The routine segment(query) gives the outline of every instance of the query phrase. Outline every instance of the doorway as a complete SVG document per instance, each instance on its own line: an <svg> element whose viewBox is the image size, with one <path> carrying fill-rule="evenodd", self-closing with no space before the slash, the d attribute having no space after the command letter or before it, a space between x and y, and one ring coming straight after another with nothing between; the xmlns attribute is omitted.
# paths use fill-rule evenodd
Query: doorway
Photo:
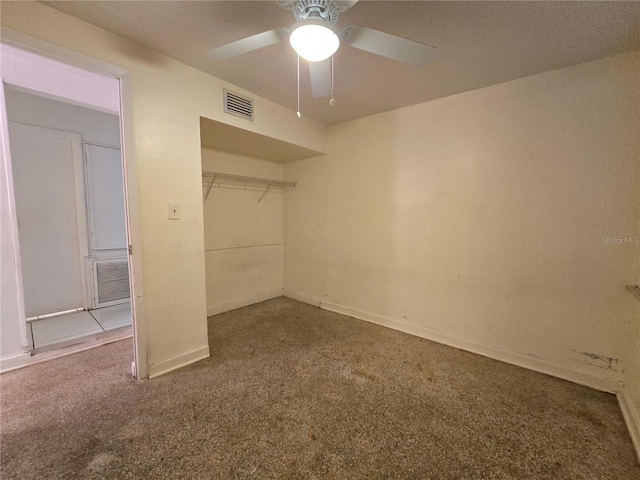
<svg viewBox="0 0 640 480"><path fill-rule="evenodd" d="M8 262L4 262L6 246L10 238L14 248L16 292L2 292L2 300L15 306L12 317L3 314L2 326L3 336L11 336L19 325L22 351L35 360L39 353L55 348L78 344L78 340L111 340L104 332L130 332L134 323L130 277L131 271L128 215L130 207L126 194L126 177L121 146L122 128L120 105L120 80L85 71L3 44L2 49L3 63L12 65L3 69L2 87L3 153L3 200L8 199L10 215L6 215L3 206L3 280L9 277ZM5 358L6 349L3 341L2 371L31 363L20 356ZM144 366L136 361L132 366L132 374L144 379ZM67 84L69 70L82 84L71 87ZM47 82L28 82L33 73L45 78ZM137 360L138 343L134 342L134 356ZM100 126L99 117L109 120ZM91 123L98 128L86 130Z"/></svg>
<svg viewBox="0 0 640 480"><path fill-rule="evenodd" d="M131 326L130 289L128 274L125 208L118 116L8 88L5 92L21 259L28 341L34 354L79 343L110 332L119 332Z"/></svg>

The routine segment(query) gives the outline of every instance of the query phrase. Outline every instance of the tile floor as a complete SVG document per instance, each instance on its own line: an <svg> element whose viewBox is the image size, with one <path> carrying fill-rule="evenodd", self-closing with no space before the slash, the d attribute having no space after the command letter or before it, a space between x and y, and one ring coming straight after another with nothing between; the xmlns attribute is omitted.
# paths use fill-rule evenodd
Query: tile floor
<svg viewBox="0 0 640 480"><path fill-rule="evenodd" d="M118 305L110 306L88 311L83 311L52 318L29 322L30 331L34 350L48 349L54 346L61 346L97 334L117 329L132 326L131 306L128 302Z"/></svg>

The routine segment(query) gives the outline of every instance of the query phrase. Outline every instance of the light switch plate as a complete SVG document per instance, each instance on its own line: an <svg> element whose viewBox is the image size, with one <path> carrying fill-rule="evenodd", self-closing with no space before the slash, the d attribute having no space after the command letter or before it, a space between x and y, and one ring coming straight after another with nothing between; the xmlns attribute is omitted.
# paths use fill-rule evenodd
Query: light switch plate
<svg viewBox="0 0 640 480"><path fill-rule="evenodd" d="M168 218L171 220L179 220L180 218L180 205L178 204L171 204L170 202L168 210Z"/></svg>

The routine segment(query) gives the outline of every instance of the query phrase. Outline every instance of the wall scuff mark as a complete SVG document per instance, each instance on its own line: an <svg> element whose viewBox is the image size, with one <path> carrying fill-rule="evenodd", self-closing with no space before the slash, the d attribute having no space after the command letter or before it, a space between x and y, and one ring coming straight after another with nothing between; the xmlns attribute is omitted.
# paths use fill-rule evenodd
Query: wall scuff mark
<svg viewBox="0 0 640 480"><path fill-rule="evenodd" d="M587 362L591 365L610 370L616 370L613 366L619 362L617 358L608 357L588 352L578 352L578 353L587 357Z"/></svg>

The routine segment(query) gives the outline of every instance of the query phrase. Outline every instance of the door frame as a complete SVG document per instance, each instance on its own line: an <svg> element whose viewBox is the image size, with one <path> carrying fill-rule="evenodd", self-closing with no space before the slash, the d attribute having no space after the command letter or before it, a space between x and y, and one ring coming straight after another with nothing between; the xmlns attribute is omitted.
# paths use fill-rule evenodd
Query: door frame
<svg viewBox="0 0 640 480"><path fill-rule="evenodd" d="M121 145L122 151L126 225L129 248L129 259L128 263L130 283L134 354L131 372L137 379L148 379L147 331L144 310L142 249L139 215L139 206L137 190L137 164L135 154L132 77L129 70L42 40L8 28L3 28L1 43L26 51L32 52L46 59L55 61L62 66L72 66L104 77L117 79L119 89L119 110ZM19 242L15 212L15 205L12 178L10 154L8 146L8 135L5 135L6 123L6 109L4 93L5 84L21 88L20 82L5 81L0 75L0 115L3 120L2 138L4 146L3 153L8 175L7 181L11 200L10 210L12 218L14 247L18 258L17 276L19 288L18 299L22 319L20 323L24 347L28 347L22 278L19 257Z"/></svg>
<svg viewBox="0 0 640 480"><path fill-rule="evenodd" d="M5 87L0 74L0 145L5 176L4 180L8 196L8 208L10 219L11 236L15 263L15 280L17 287L15 306L19 317L18 321L22 350L28 354L32 347L28 337L24 296L20 247L15 202L15 196L13 180L13 174L9 144L9 135L5 96Z"/></svg>

